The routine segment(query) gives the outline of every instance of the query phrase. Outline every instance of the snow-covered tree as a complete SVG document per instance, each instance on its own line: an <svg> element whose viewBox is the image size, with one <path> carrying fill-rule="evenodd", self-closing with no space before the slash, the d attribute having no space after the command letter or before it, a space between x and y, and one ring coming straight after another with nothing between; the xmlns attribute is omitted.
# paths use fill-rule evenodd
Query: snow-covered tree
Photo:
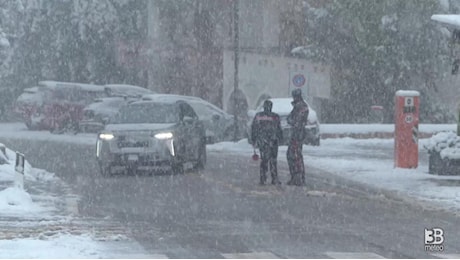
<svg viewBox="0 0 460 260"><path fill-rule="evenodd" d="M312 46L309 50L310 57L329 61L333 67L333 97L326 111L328 120L342 122L359 122L366 118L372 105L384 105L386 113L386 121L393 121L394 92L399 89L411 89L421 91L423 103L420 119L433 121L431 112L437 107L448 113L437 100L433 98L440 89L437 84L449 73L449 50L447 42L443 39L441 31L436 28L437 25L430 20L431 15L441 11L447 7L437 0L416 1L412 0L371 0L367 1L351 0L335 0L326 2L319 6L312 1L306 8L308 20L307 37Z"/></svg>

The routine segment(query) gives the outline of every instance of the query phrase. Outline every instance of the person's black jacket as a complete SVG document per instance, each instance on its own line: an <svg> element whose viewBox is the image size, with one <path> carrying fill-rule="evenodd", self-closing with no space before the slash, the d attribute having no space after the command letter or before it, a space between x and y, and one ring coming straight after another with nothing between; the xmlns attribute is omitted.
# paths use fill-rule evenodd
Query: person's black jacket
<svg viewBox="0 0 460 260"><path fill-rule="evenodd" d="M305 126L307 125L308 119L309 110L308 105L304 100L300 99L292 103L293 104L293 108L289 115L288 116L287 121L290 126L291 124L292 130L292 137L298 140L302 140L305 136Z"/></svg>
<svg viewBox="0 0 460 260"><path fill-rule="evenodd" d="M259 147L263 144L268 144L274 141L280 142L283 137L279 115L273 112L267 111L259 112L255 115L252 123L251 132L251 139L254 144Z"/></svg>

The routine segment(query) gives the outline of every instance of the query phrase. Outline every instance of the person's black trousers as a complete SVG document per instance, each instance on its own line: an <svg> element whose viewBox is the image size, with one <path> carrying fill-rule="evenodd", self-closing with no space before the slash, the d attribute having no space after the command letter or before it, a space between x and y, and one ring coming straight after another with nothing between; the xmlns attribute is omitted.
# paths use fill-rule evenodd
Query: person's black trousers
<svg viewBox="0 0 460 260"><path fill-rule="evenodd" d="M291 176L291 180L287 184L298 185L305 185L305 171L302 150L303 142L292 137L288 146L287 154L287 158L290 172Z"/></svg>
<svg viewBox="0 0 460 260"><path fill-rule="evenodd" d="M263 185L266 182L268 169L270 168L270 169L272 184L278 184L277 163L278 147L278 143L276 142L272 142L268 143L265 143L259 147L260 152L261 156L260 171L260 181Z"/></svg>

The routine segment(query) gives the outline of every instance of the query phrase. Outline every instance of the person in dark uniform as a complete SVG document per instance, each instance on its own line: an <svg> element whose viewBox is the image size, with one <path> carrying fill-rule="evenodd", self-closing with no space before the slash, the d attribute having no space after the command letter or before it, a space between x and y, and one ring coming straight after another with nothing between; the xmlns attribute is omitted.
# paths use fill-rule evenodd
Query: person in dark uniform
<svg viewBox="0 0 460 260"><path fill-rule="evenodd" d="M263 105L264 111L257 113L253 119L251 131L251 136L254 146L258 147L261 155L260 172L260 184L264 185L266 181L268 168L270 165L271 181L272 185L278 185L282 183L278 180L277 167L277 159L279 142L282 140L283 136L279 115L271 111L273 104L270 100L266 100Z"/></svg>
<svg viewBox="0 0 460 260"><path fill-rule="evenodd" d="M300 186L305 185L305 173L303 157L302 152L302 147L304 140L306 137L306 131L305 127L307 123L309 110L307 103L303 100L302 95L301 89L296 89L292 91L293 102L292 100L293 109L288 116L287 122L291 127L291 134L288 146L287 157L291 178L287 185L296 185Z"/></svg>

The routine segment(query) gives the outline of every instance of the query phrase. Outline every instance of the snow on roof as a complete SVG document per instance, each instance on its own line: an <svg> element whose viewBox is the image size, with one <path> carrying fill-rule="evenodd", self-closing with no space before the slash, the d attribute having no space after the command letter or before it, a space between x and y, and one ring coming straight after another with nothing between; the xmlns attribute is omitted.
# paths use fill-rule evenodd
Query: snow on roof
<svg viewBox="0 0 460 260"><path fill-rule="evenodd" d="M293 108L291 102L292 102L292 98L270 98L269 100L273 102L273 106L272 111L279 114L289 114ZM262 103L259 107L260 108L257 109L261 111L263 108ZM305 100L311 111L312 109L312 108L308 103L306 100Z"/></svg>
<svg viewBox="0 0 460 260"><path fill-rule="evenodd" d="M396 96L402 96L415 97L420 96L420 93L418 91L412 90L399 90L396 92Z"/></svg>
<svg viewBox="0 0 460 260"><path fill-rule="evenodd" d="M32 87L30 88L25 88L23 92L30 93L35 93L39 91L39 87Z"/></svg>
<svg viewBox="0 0 460 260"><path fill-rule="evenodd" d="M293 107L292 106L291 101L292 103L292 98L270 98L269 100L273 102L272 112L276 113L280 116L286 116L291 112ZM305 101L309 108L308 121L311 123L317 122L318 120L316 112L308 103L305 99ZM263 103L255 110L260 111L264 110L263 109Z"/></svg>
<svg viewBox="0 0 460 260"><path fill-rule="evenodd" d="M124 84L107 84L103 87L110 89L111 92L116 95L117 94L133 96L144 95L148 94L152 94L156 93L150 90L139 86Z"/></svg>
<svg viewBox="0 0 460 260"><path fill-rule="evenodd" d="M104 86L99 85L89 84L70 82L69 82L49 81L41 81L37 84L42 87L54 88L67 87L77 87L83 89L81 90L97 92L102 92L105 90Z"/></svg>
<svg viewBox="0 0 460 260"><path fill-rule="evenodd" d="M169 99L141 99L133 102L129 103L129 105L149 104L159 103L162 104L174 104L176 100L177 101L179 100Z"/></svg>
<svg viewBox="0 0 460 260"><path fill-rule="evenodd" d="M215 105L201 98L193 96L188 96L172 94L153 94L149 95L143 95L142 100L156 100L154 101L163 100L174 101L183 100L188 102L195 110L194 103L200 103L209 106L216 110L220 111L221 113L228 114L228 113L223 110ZM228 115L231 116L233 115Z"/></svg>
<svg viewBox="0 0 460 260"><path fill-rule="evenodd" d="M431 16L431 19L438 22L446 24L452 26L456 28L460 28L460 15L452 14L436 14Z"/></svg>
<svg viewBox="0 0 460 260"><path fill-rule="evenodd" d="M198 101L199 100L204 100L198 97L190 96L179 95L173 94L146 94L148 95L143 95L142 98L144 100L157 100L162 99L181 100L194 100Z"/></svg>
<svg viewBox="0 0 460 260"><path fill-rule="evenodd" d="M16 100L16 101L18 104L23 103L27 103L32 102L37 104L41 104L43 101L43 93L37 90L40 90L36 87L32 87L34 88L28 88L24 89L23 93L18 96Z"/></svg>
<svg viewBox="0 0 460 260"><path fill-rule="evenodd" d="M288 114L291 112L292 108L292 103L291 105L292 99L293 98L272 98L269 100L273 102L273 106L272 111L281 115Z"/></svg>

